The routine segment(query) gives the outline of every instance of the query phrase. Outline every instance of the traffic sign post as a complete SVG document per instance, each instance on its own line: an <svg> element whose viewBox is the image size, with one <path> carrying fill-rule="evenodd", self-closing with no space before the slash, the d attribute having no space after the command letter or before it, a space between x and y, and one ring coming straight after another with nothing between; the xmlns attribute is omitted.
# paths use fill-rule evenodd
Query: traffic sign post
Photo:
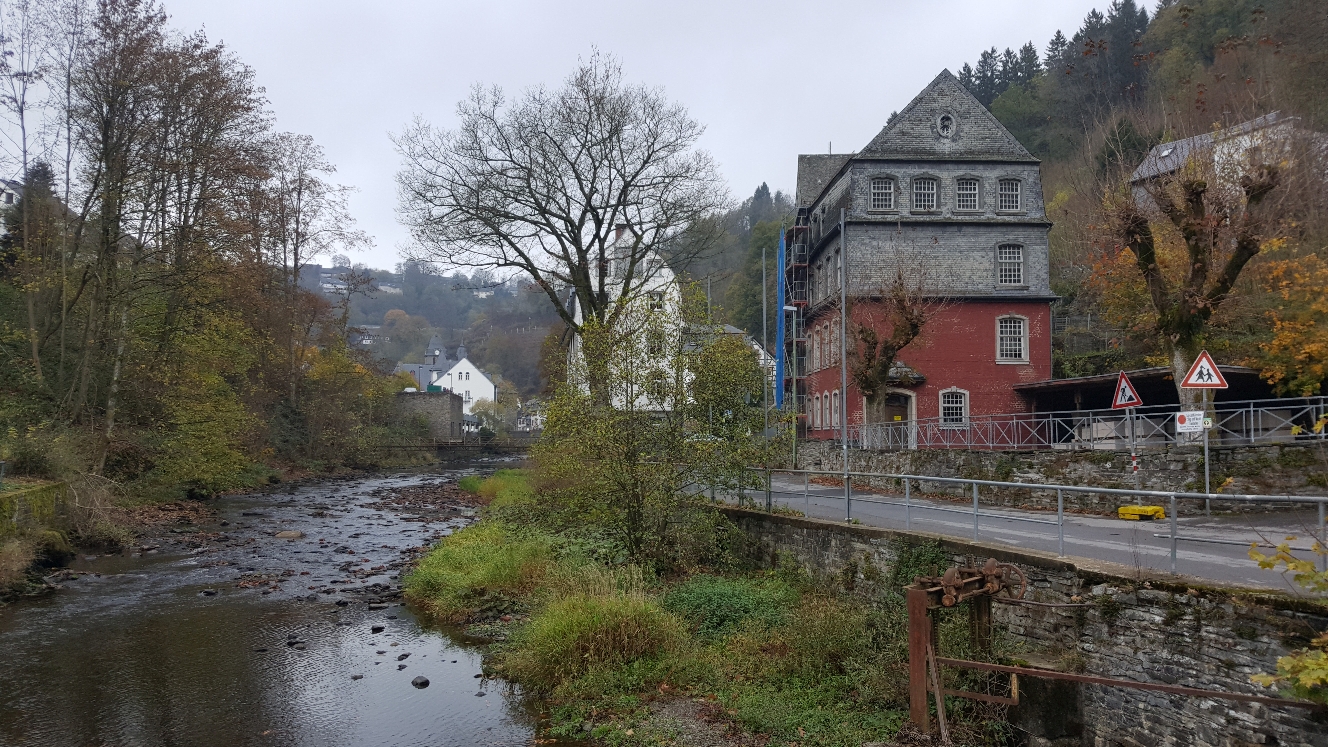
<svg viewBox="0 0 1328 747"><path fill-rule="evenodd" d="M1211 423L1208 419L1208 389L1228 389L1228 384L1214 360L1206 350L1202 350L1181 382L1181 388L1192 389L1200 389L1203 393L1202 401L1204 406L1203 414L1199 420L1199 426L1203 433L1203 446L1205 493L1211 495L1211 486L1209 456L1209 438L1208 431ZM1210 515L1211 499L1205 498L1205 516ZM1183 414L1178 417L1178 425Z"/></svg>
<svg viewBox="0 0 1328 747"><path fill-rule="evenodd" d="M1112 404L1112 409L1125 409L1129 424L1131 463L1136 490L1141 489L1141 478L1139 473L1136 443L1136 421L1134 415L1134 408L1142 405L1142 401L1133 385L1122 370L1118 377ZM1136 497L1137 504L1141 505L1141 497Z"/></svg>

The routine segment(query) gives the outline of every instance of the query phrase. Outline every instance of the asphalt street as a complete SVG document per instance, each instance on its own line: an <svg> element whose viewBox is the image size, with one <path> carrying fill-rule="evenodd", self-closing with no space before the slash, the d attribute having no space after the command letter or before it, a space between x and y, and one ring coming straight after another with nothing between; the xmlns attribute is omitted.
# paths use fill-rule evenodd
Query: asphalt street
<svg viewBox="0 0 1328 747"><path fill-rule="evenodd" d="M1177 574L1244 586L1296 590L1292 580L1274 571L1261 569L1248 555L1251 542L1278 543L1288 538L1297 555L1308 558L1317 528L1317 511L1312 505L1301 509L1237 515L1182 516L1177 520ZM1128 521L1111 517L1066 512L1064 524L1064 555L1122 564L1148 574L1171 573L1170 521ZM906 508L903 496L853 490L851 517L868 526L921 531L973 540L974 524L971 503L912 497ZM977 537L980 541L1048 552L1058 553L1058 530L1055 511L1012 509L980 506ZM776 475L772 483L772 503L801 511L811 518L846 521L843 487L810 485L805 492L802 478ZM758 505L764 502L764 492L748 494Z"/></svg>

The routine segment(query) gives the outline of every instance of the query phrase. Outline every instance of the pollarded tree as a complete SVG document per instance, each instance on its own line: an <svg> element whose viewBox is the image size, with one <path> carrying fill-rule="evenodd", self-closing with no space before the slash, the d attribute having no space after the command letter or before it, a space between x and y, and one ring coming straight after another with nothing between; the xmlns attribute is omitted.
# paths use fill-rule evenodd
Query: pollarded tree
<svg viewBox="0 0 1328 747"><path fill-rule="evenodd" d="M666 99L660 90L625 84L618 62L597 53L572 73L558 91L538 87L511 101L498 88L477 88L458 107L459 127L443 131L419 120L394 139L405 163L398 175L400 215L416 237L415 258L455 267L481 268L503 275L524 274L547 295L568 327L578 335L585 320L610 329L627 305L622 302L639 294L662 269L652 258L661 257L676 269L711 246L719 236L714 222L705 220L727 205L726 189L712 157L695 146L704 129L682 106ZM581 316L575 318L560 295L566 289L572 290Z"/></svg>
<svg viewBox="0 0 1328 747"><path fill-rule="evenodd" d="M1284 196L1285 169L1258 158L1255 150L1256 158L1237 176L1218 174L1212 167L1212 156L1197 155L1175 173L1157 180L1146 190L1157 210L1179 237L1175 261L1163 256L1148 212L1134 197L1120 198L1107 210L1145 283L1156 322L1155 327L1171 367L1182 405L1198 402L1198 391L1179 386L1203 345L1205 333L1211 317L1232 292L1243 270L1268 241L1282 237L1283 201L1269 196Z"/></svg>

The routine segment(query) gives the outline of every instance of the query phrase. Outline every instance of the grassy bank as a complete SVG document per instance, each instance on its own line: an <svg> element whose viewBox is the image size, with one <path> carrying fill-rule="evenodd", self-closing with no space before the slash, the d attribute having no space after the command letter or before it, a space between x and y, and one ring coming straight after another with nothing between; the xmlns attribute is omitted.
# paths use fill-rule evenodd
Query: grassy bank
<svg viewBox="0 0 1328 747"><path fill-rule="evenodd" d="M555 736L592 737L606 744L675 744L679 735L670 723L655 716L662 703L685 699L702 718L771 745L829 745L851 747L895 737L907 711L906 637L903 598L891 593L874 600L853 596L832 582L819 584L792 567L771 572L744 568L740 562L666 575L635 565L602 563L592 540L574 531L555 531L510 519L524 501L538 500L524 472L506 471L486 480L468 482L466 487L492 500L482 521L445 539L405 581L407 597L437 618L493 638L486 667L544 698ZM960 743L996 743L1003 737L1002 714L982 704L955 703ZM949 561L937 548L906 550L892 573L901 583L918 569ZM942 620L941 632L947 651L966 649L967 615L959 611Z"/></svg>

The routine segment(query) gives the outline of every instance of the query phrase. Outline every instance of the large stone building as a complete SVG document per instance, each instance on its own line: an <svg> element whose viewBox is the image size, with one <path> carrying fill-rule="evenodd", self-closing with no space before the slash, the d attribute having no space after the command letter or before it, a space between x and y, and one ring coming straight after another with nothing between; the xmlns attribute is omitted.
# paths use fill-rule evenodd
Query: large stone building
<svg viewBox="0 0 1328 747"><path fill-rule="evenodd" d="M1049 379L1052 367L1048 235L1038 162L947 70L939 75L857 154L799 156L796 227L789 233L787 293L799 311L792 338L796 355L791 384L804 406L806 433L813 438L836 438L841 416L852 426L866 422L903 423L933 418L959 426L975 415L1023 411L1026 405L1013 388L1016 384ZM840 281L846 266L852 321L888 333L891 323L881 298L896 286L925 299L930 314L919 337L903 349L886 383L865 403L850 375L847 397L841 397L839 342Z"/></svg>

